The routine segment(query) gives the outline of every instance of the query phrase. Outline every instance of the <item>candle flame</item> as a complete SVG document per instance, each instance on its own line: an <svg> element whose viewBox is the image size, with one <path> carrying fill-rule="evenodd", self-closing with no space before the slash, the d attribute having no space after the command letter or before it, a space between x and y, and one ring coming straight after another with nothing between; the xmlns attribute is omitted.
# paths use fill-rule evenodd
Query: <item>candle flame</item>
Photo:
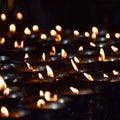
<svg viewBox="0 0 120 120"><path fill-rule="evenodd" d="M61 49L61 55L62 59L63 59L67 57L67 52L63 49Z"/></svg>
<svg viewBox="0 0 120 120"><path fill-rule="evenodd" d="M93 28L92 26L92 32L96 34L100 33L99 32L98 28L94 26Z"/></svg>
<svg viewBox="0 0 120 120"><path fill-rule="evenodd" d="M26 64L29 70L33 71L34 70L32 66L27 62L26 63Z"/></svg>
<svg viewBox="0 0 120 120"><path fill-rule="evenodd" d="M115 33L115 36L118 40L120 37L120 33Z"/></svg>
<svg viewBox="0 0 120 120"><path fill-rule="evenodd" d="M44 96L44 93L41 89L39 92L39 96L42 97Z"/></svg>
<svg viewBox="0 0 120 120"><path fill-rule="evenodd" d="M91 75L87 73L83 73L86 78L90 81L94 81L93 77Z"/></svg>
<svg viewBox="0 0 120 120"><path fill-rule="evenodd" d="M53 29L51 30L50 31L50 35L53 36L53 37L57 35L57 32Z"/></svg>
<svg viewBox="0 0 120 120"><path fill-rule="evenodd" d="M80 46L78 49L78 51L83 51L83 46Z"/></svg>
<svg viewBox="0 0 120 120"><path fill-rule="evenodd" d="M9 29L9 30L11 33L15 33L16 32L16 28L15 24L10 24Z"/></svg>
<svg viewBox="0 0 120 120"><path fill-rule="evenodd" d="M40 37L42 40L46 40L47 39L47 35L42 33L41 35L40 33Z"/></svg>
<svg viewBox="0 0 120 120"><path fill-rule="evenodd" d="M106 38L109 39L110 38L110 34L108 33L106 33Z"/></svg>
<svg viewBox="0 0 120 120"><path fill-rule="evenodd" d="M74 70L78 72L79 71L76 65L72 59L71 58L71 63L74 69Z"/></svg>
<svg viewBox="0 0 120 120"><path fill-rule="evenodd" d="M79 59L78 59L75 55L74 60L76 63L80 63Z"/></svg>
<svg viewBox="0 0 120 120"><path fill-rule="evenodd" d="M120 73L116 70L114 70L112 71L114 75L118 75Z"/></svg>
<svg viewBox="0 0 120 120"><path fill-rule="evenodd" d="M46 104L45 101L46 100L40 99L37 101L37 107L40 108Z"/></svg>
<svg viewBox="0 0 120 120"><path fill-rule="evenodd" d="M24 46L24 42L23 39L19 45L17 41L14 42L14 48L23 48Z"/></svg>
<svg viewBox="0 0 120 120"><path fill-rule="evenodd" d="M24 30L24 34L27 35L31 35L31 32L29 28L27 26Z"/></svg>
<svg viewBox="0 0 120 120"><path fill-rule="evenodd" d="M39 29L38 25L33 25L32 29L34 32L38 32L39 30Z"/></svg>
<svg viewBox="0 0 120 120"><path fill-rule="evenodd" d="M43 75L40 73L38 73L39 80L40 79L44 79Z"/></svg>
<svg viewBox="0 0 120 120"><path fill-rule="evenodd" d="M105 59L105 53L103 49L104 48L100 48L100 52L99 61L104 61Z"/></svg>
<svg viewBox="0 0 120 120"><path fill-rule="evenodd" d="M96 33L92 33L91 38L94 39L96 38Z"/></svg>
<svg viewBox="0 0 120 120"><path fill-rule="evenodd" d="M6 16L3 12L1 15L1 19L2 21L6 21Z"/></svg>
<svg viewBox="0 0 120 120"><path fill-rule="evenodd" d="M49 67L51 66L46 65L46 68L48 77L54 77L53 70Z"/></svg>
<svg viewBox="0 0 120 120"><path fill-rule="evenodd" d="M95 43L91 42L90 41L90 46L95 47L96 47Z"/></svg>
<svg viewBox="0 0 120 120"><path fill-rule="evenodd" d="M118 52L118 48L114 46L111 46L111 48L113 51L114 52Z"/></svg>
<svg viewBox="0 0 120 120"><path fill-rule="evenodd" d="M6 88L5 89L3 92L4 95L9 95L10 91L10 89L8 87Z"/></svg>
<svg viewBox="0 0 120 120"><path fill-rule="evenodd" d="M61 42L62 38L60 34L57 34L55 37L55 41L57 42Z"/></svg>
<svg viewBox="0 0 120 120"><path fill-rule="evenodd" d="M42 61L46 61L46 56L44 52L43 51L42 57Z"/></svg>
<svg viewBox="0 0 120 120"><path fill-rule="evenodd" d="M29 57L28 53L26 53L24 57L24 59L28 59Z"/></svg>
<svg viewBox="0 0 120 120"><path fill-rule="evenodd" d="M23 16L21 12L19 12L16 14L16 18L19 20L22 20L23 18Z"/></svg>
<svg viewBox="0 0 120 120"><path fill-rule="evenodd" d="M2 106L1 109L1 116L4 117L9 117L9 113L8 109L4 106Z"/></svg>
<svg viewBox="0 0 120 120"><path fill-rule="evenodd" d="M80 34L78 30L74 30L73 32L74 36L79 36Z"/></svg>
<svg viewBox="0 0 120 120"><path fill-rule="evenodd" d="M0 39L0 45L3 45L5 42L5 38L3 37L1 38Z"/></svg>
<svg viewBox="0 0 120 120"><path fill-rule="evenodd" d="M70 90L75 94L79 94L79 90L77 88L71 87L70 86Z"/></svg>
<svg viewBox="0 0 120 120"><path fill-rule="evenodd" d="M50 55L53 56L56 54L56 50L55 46L52 46L52 48L50 52Z"/></svg>
<svg viewBox="0 0 120 120"><path fill-rule="evenodd" d="M90 37L90 36L89 32L86 32L84 33L85 37Z"/></svg>
<svg viewBox="0 0 120 120"><path fill-rule="evenodd" d="M104 77L108 78L109 76L107 74L103 73L103 77Z"/></svg>
<svg viewBox="0 0 120 120"><path fill-rule="evenodd" d="M5 90L7 87L7 85L4 80L2 76L0 76L0 91Z"/></svg>
<svg viewBox="0 0 120 120"><path fill-rule="evenodd" d="M60 25L56 25L55 28L58 32L61 32L62 31L62 27Z"/></svg>

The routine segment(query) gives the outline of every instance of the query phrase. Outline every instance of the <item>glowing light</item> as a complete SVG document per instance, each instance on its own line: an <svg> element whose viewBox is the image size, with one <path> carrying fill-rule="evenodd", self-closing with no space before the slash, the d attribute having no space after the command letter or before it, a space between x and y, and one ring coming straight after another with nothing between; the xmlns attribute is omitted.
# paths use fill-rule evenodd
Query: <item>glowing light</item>
<svg viewBox="0 0 120 120"><path fill-rule="evenodd" d="M4 106L2 106L1 109L1 116L4 117L9 117L9 113L8 109Z"/></svg>
<svg viewBox="0 0 120 120"><path fill-rule="evenodd" d="M90 81L94 81L93 77L91 75L87 73L83 73L86 78Z"/></svg>
<svg viewBox="0 0 120 120"><path fill-rule="evenodd" d="M22 20L23 18L23 16L21 12L19 12L16 14L16 18L19 20Z"/></svg>
<svg viewBox="0 0 120 120"><path fill-rule="evenodd" d="M16 28L15 24L10 24L9 29L9 30L11 33L15 33L16 32Z"/></svg>
<svg viewBox="0 0 120 120"><path fill-rule="evenodd" d="M48 77L54 77L54 75L53 71L50 66L46 65L46 68Z"/></svg>
<svg viewBox="0 0 120 120"><path fill-rule="evenodd" d="M70 90L75 94L79 94L79 90L77 88L71 87L70 86Z"/></svg>

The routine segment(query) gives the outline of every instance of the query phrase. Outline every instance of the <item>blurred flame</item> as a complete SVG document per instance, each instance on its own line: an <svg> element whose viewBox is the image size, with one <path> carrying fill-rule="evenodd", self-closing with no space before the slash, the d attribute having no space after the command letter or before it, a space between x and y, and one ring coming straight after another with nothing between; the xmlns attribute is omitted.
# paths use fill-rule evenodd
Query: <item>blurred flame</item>
<svg viewBox="0 0 120 120"><path fill-rule="evenodd" d="M16 14L16 18L19 20L22 20L23 18L23 16L21 12L19 12Z"/></svg>
<svg viewBox="0 0 120 120"><path fill-rule="evenodd" d="M44 52L43 51L42 57L42 61L46 61L46 56Z"/></svg>
<svg viewBox="0 0 120 120"><path fill-rule="evenodd" d="M6 16L3 12L1 15L1 20L4 21L6 20Z"/></svg>
<svg viewBox="0 0 120 120"><path fill-rule="evenodd" d="M44 96L44 93L41 89L39 92L39 96L42 97Z"/></svg>
<svg viewBox="0 0 120 120"><path fill-rule="evenodd" d="M37 107L39 108L45 105L46 104L45 101L46 100L40 99L37 101Z"/></svg>
<svg viewBox="0 0 120 120"><path fill-rule="evenodd" d="M4 106L2 106L1 109L1 116L4 117L9 117L9 113L8 109Z"/></svg>
<svg viewBox="0 0 120 120"><path fill-rule="evenodd" d="M60 25L56 25L55 28L58 32L61 32L62 31L62 27Z"/></svg>
<svg viewBox="0 0 120 120"><path fill-rule="evenodd" d="M67 52L63 49L61 49L61 56L63 59L67 57Z"/></svg>
<svg viewBox="0 0 120 120"><path fill-rule="evenodd" d="M108 75L104 73L103 76L104 77L108 78L109 76Z"/></svg>
<svg viewBox="0 0 120 120"><path fill-rule="evenodd" d="M46 68L48 77L54 77L53 70L49 67L51 66L46 65Z"/></svg>
<svg viewBox="0 0 120 120"><path fill-rule="evenodd" d="M79 90L77 88L71 87L70 86L70 90L75 94L79 94Z"/></svg>
<svg viewBox="0 0 120 120"><path fill-rule="evenodd" d="M59 34L58 33L55 37L55 41L58 42L60 42L62 39L61 35Z"/></svg>
<svg viewBox="0 0 120 120"><path fill-rule="evenodd" d="M110 34L108 33L106 33L106 38L109 39L110 38Z"/></svg>
<svg viewBox="0 0 120 120"><path fill-rule="evenodd" d="M115 33L115 37L119 39L120 37L120 33Z"/></svg>
<svg viewBox="0 0 120 120"><path fill-rule="evenodd" d="M78 72L79 71L76 65L72 59L71 58L71 63L74 69L74 70Z"/></svg>
<svg viewBox="0 0 120 120"><path fill-rule="evenodd" d="M29 28L27 26L24 30L24 34L27 35L31 35L31 32Z"/></svg>
<svg viewBox="0 0 120 120"><path fill-rule="evenodd" d="M47 39L47 35L42 33L40 36L40 37L42 40L46 40Z"/></svg>
<svg viewBox="0 0 120 120"><path fill-rule="evenodd" d="M32 66L27 62L26 63L26 64L29 70L34 70Z"/></svg>
<svg viewBox="0 0 120 120"><path fill-rule="evenodd" d="M118 52L118 48L114 46L111 46L111 48L113 51L114 52Z"/></svg>
<svg viewBox="0 0 120 120"><path fill-rule="evenodd" d="M39 80L40 79L44 79L43 75L40 73L38 73Z"/></svg>
<svg viewBox="0 0 120 120"><path fill-rule="evenodd" d="M87 73L83 73L86 78L90 81L94 81L93 77L91 75Z"/></svg>
<svg viewBox="0 0 120 120"><path fill-rule="evenodd" d="M0 45L4 44L5 42L5 38L3 37L1 38L0 39Z"/></svg>
<svg viewBox="0 0 120 120"><path fill-rule="evenodd" d="M78 30L74 30L73 32L74 36L79 36L80 34Z"/></svg>
<svg viewBox="0 0 120 120"><path fill-rule="evenodd" d="M52 46L52 48L50 52L51 57L52 56L56 55L56 50L55 46Z"/></svg>
<svg viewBox="0 0 120 120"><path fill-rule="evenodd" d="M7 87L7 85L4 80L2 76L0 76L0 91L5 90Z"/></svg>
<svg viewBox="0 0 120 120"><path fill-rule="evenodd" d="M103 49L104 48L100 48L100 52L99 61L104 61L105 59L105 53Z"/></svg>
<svg viewBox="0 0 120 120"><path fill-rule="evenodd" d="M79 59L78 59L75 55L74 60L76 63L80 63Z"/></svg>
<svg viewBox="0 0 120 120"><path fill-rule="evenodd" d="M24 42L23 39L19 45L17 41L14 42L14 48L23 48L24 46Z"/></svg>
<svg viewBox="0 0 120 120"><path fill-rule="evenodd" d="M34 25L33 24L32 29L34 32L38 32L39 30L39 29L38 25Z"/></svg>
<svg viewBox="0 0 120 120"><path fill-rule="evenodd" d="M96 38L96 33L92 33L91 38L94 39Z"/></svg>
<svg viewBox="0 0 120 120"><path fill-rule="evenodd" d="M51 30L50 31L50 35L52 36L56 36L57 34L57 32L53 29Z"/></svg>
<svg viewBox="0 0 120 120"><path fill-rule="evenodd" d="M90 42L90 46L95 47L97 46L92 42Z"/></svg>
<svg viewBox="0 0 120 120"><path fill-rule="evenodd" d="M96 34L100 33L99 32L98 28L94 26L93 28L92 26L92 32Z"/></svg>
<svg viewBox="0 0 120 120"><path fill-rule="evenodd" d="M9 29L9 30L11 33L15 33L16 32L16 28L15 24L10 24Z"/></svg>
<svg viewBox="0 0 120 120"><path fill-rule="evenodd" d="M10 89L9 88L5 88L5 90L3 92L4 95L9 95L10 91Z"/></svg>
<svg viewBox="0 0 120 120"><path fill-rule="evenodd" d="M78 51L83 51L83 46L80 46L78 49Z"/></svg>
<svg viewBox="0 0 120 120"><path fill-rule="evenodd" d="M120 73L118 71L114 70L112 71L114 75L118 75Z"/></svg>
<svg viewBox="0 0 120 120"><path fill-rule="evenodd" d="M90 37L90 36L89 32L86 32L84 33L85 37Z"/></svg>
<svg viewBox="0 0 120 120"><path fill-rule="evenodd" d="M24 57L24 59L30 58L29 57L28 53L27 52Z"/></svg>

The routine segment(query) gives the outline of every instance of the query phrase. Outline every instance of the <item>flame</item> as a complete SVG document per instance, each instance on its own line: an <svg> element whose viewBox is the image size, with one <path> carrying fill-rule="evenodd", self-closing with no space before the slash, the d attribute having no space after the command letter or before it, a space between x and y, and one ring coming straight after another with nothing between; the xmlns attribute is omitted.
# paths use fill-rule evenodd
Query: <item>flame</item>
<svg viewBox="0 0 120 120"><path fill-rule="evenodd" d="M78 59L75 55L74 60L76 63L80 63L79 59Z"/></svg>
<svg viewBox="0 0 120 120"><path fill-rule="evenodd" d="M120 73L118 71L114 70L112 71L114 75L118 75Z"/></svg>
<svg viewBox="0 0 120 120"><path fill-rule="evenodd" d="M44 96L44 93L41 89L39 92L39 96L42 97Z"/></svg>
<svg viewBox="0 0 120 120"><path fill-rule="evenodd" d="M24 29L24 34L26 35L30 35L31 33L30 29L27 27Z"/></svg>
<svg viewBox="0 0 120 120"><path fill-rule="evenodd" d="M24 46L24 42L23 39L19 45L17 41L14 42L14 48L23 48Z"/></svg>
<svg viewBox="0 0 120 120"><path fill-rule="evenodd" d="M40 36L40 37L42 40L46 40L47 39L47 35L42 33Z"/></svg>
<svg viewBox="0 0 120 120"><path fill-rule="evenodd" d="M108 33L106 33L106 38L109 39L110 38L110 34Z"/></svg>
<svg viewBox="0 0 120 120"><path fill-rule="evenodd" d="M45 100L50 101L57 101L58 99L58 98L57 94L51 95L52 94L48 91L45 91L44 98L45 96Z"/></svg>
<svg viewBox="0 0 120 120"><path fill-rule="evenodd" d="M115 36L118 40L120 37L120 33L115 33Z"/></svg>
<svg viewBox="0 0 120 120"><path fill-rule="evenodd" d="M99 61L104 61L105 59L105 53L103 49L104 48L100 48L100 52Z"/></svg>
<svg viewBox="0 0 120 120"><path fill-rule="evenodd" d="M15 24L10 24L9 29L9 30L11 33L15 33L16 32L16 28Z"/></svg>
<svg viewBox="0 0 120 120"><path fill-rule="evenodd" d="M78 72L79 71L76 65L72 59L71 58L71 63L74 69L74 70Z"/></svg>
<svg viewBox="0 0 120 120"><path fill-rule="evenodd" d="M2 21L6 21L6 16L3 12L1 15L1 19Z"/></svg>
<svg viewBox="0 0 120 120"><path fill-rule="evenodd" d="M28 59L29 57L28 53L26 53L24 57L24 59Z"/></svg>
<svg viewBox="0 0 120 120"><path fill-rule="evenodd" d="M26 64L28 68L28 69L33 71L34 70L32 66L27 62L26 63Z"/></svg>
<svg viewBox="0 0 120 120"><path fill-rule="evenodd" d="M62 31L62 27L60 25L56 25L55 28L58 32L61 32Z"/></svg>
<svg viewBox="0 0 120 120"><path fill-rule="evenodd" d="M23 18L23 16L21 12L19 12L16 14L16 18L19 20L22 20Z"/></svg>
<svg viewBox="0 0 120 120"><path fill-rule="evenodd" d="M8 109L4 106L2 106L1 109L1 116L4 117L9 117L9 113Z"/></svg>
<svg viewBox="0 0 120 120"><path fill-rule="evenodd" d="M104 77L108 78L109 76L108 75L104 73L103 76Z"/></svg>
<svg viewBox="0 0 120 120"><path fill-rule="evenodd" d="M52 36L56 36L57 34L57 32L53 29L51 30L50 31L50 35Z"/></svg>
<svg viewBox="0 0 120 120"><path fill-rule="evenodd" d="M7 87L3 92L4 95L9 95L10 91L9 87L8 89Z"/></svg>
<svg viewBox="0 0 120 120"><path fill-rule="evenodd" d="M4 80L2 76L0 76L0 91L5 90L7 87L7 85Z"/></svg>
<svg viewBox="0 0 120 120"><path fill-rule="evenodd" d="M90 37L90 36L89 32L86 32L84 33L85 37Z"/></svg>
<svg viewBox="0 0 120 120"><path fill-rule="evenodd" d="M90 42L90 46L95 47L97 46L92 42Z"/></svg>
<svg viewBox="0 0 120 120"><path fill-rule="evenodd" d="M71 87L70 86L70 90L75 94L79 94L79 90L77 88Z"/></svg>
<svg viewBox="0 0 120 120"><path fill-rule="evenodd" d="M94 26L93 28L92 26L92 32L96 34L100 33L99 32L98 28Z"/></svg>
<svg viewBox="0 0 120 120"><path fill-rule="evenodd" d="M73 32L74 36L79 36L80 34L78 30L74 30Z"/></svg>
<svg viewBox="0 0 120 120"><path fill-rule="evenodd" d="M91 75L87 73L83 73L86 78L90 81L94 81L93 77Z"/></svg>
<svg viewBox="0 0 120 120"><path fill-rule="evenodd" d="M111 48L114 52L118 52L118 48L114 46L111 46Z"/></svg>
<svg viewBox="0 0 120 120"><path fill-rule="evenodd" d="M1 38L0 39L0 45L4 44L5 42L5 38L3 37Z"/></svg>
<svg viewBox="0 0 120 120"><path fill-rule="evenodd" d="M83 46L80 46L78 49L78 51L83 51Z"/></svg>
<svg viewBox="0 0 120 120"><path fill-rule="evenodd" d="M42 57L42 61L46 61L46 56L44 52L43 51Z"/></svg>
<svg viewBox="0 0 120 120"><path fill-rule="evenodd" d="M67 57L67 52L63 49L61 49L61 56L63 59Z"/></svg>
<svg viewBox="0 0 120 120"><path fill-rule="evenodd" d="M44 79L43 75L40 73L38 73L39 80L40 79Z"/></svg>
<svg viewBox="0 0 120 120"><path fill-rule="evenodd" d="M37 101L37 107L40 108L46 104L45 101L46 100L40 99Z"/></svg>
<svg viewBox="0 0 120 120"><path fill-rule="evenodd" d="M60 42L62 39L61 35L59 34L58 33L55 37L55 41L58 42Z"/></svg>
<svg viewBox="0 0 120 120"><path fill-rule="evenodd" d="M53 56L56 54L56 50L55 46L52 46L52 48L50 52L50 55Z"/></svg>
<svg viewBox="0 0 120 120"><path fill-rule="evenodd" d="M34 32L38 32L39 30L39 29L38 25L33 25L32 29Z"/></svg>
<svg viewBox="0 0 120 120"><path fill-rule="evenodd" d="M92 33L91 38L94 39L96 38L96 33Z"/></svg>
<svg viewBox="0 0 120 120"><path fill-rule="evenodd" d="M47 73L48 77L54 77L53 70L49 67L51 66L46 65Z"/></svg>

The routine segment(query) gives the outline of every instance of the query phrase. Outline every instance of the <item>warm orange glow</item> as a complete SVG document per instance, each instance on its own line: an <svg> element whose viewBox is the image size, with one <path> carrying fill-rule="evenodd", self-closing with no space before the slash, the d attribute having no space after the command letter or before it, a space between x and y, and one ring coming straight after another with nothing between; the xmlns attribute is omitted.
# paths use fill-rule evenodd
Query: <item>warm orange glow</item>
<svg viewBox="0 0 120 120"><path fill-rule="evenodd" d="M22 20L23 18L23 16L21 12L19 12L16 14L16 18L19 20Z"/></svg>
<svg viewBox="0 0 120 120"><path fill-rule="evenodd" d="M31 33L30 29L27 27L24 29L24 34L26 35L30 35Z"/></svg>
<svg viewBox="0 0 120 120"><path fill-rule="evenodd" d="M86 32L84 33L85 37L90 37L90 36L89 32Z"/></svg>
<svg viewBox="0 0 120 120"><path fill-rule="evenodd" d="M92 33L91 38L94 39L96 38L96 33Z"/></svg>
<svg viewBox="0 0 120 120"><path fill-rule="evenodd" d="M27 61L26 64L29 70L33 70L33 68Z"/></svg>
<svg viewBox="0 0 120 120"><path fill-rule="evenodd" d="M92 42L90 42L90 46L95 47L97 46Z"/></svg>
<svg viewBox="0 0 120 120"><path fill-rule="evenodd" d="M51 95L52 94L48 91L45 91L44 98L45 96L45 100L50 101L57 101L58 99L58 98L57 94Z"/></svg>
<svg viewBox="0 0 120 120"><path fill-rule="evenodd" d="M74 70L78 72L79 71L76 65L72 59L71 58L71 63L74 69Z"/></svg>
<svg viewBox="0 0 120 120"><path fill-rule="evenodd" d="M46 65L46 68L48 77L54 77L54 75L53 71L50 66Z"/></svg>
<svg viewBox="0 0 120 120"><path fill-rule="evenodd" d="M14 44L14 48L23 48L24 46L24 41L21 41L21 43L19 45L17 41L15 41Z"/></svg>
<svg viewBox="0 0 120 120"><path fill-rule="evenodd" d="M71 87L70 86L70 90L75 94L79 94L79 90L77 88Z"/></svg>
<svg viewBox="0 0 120 120"><path fill-rule="evenodd" d="M46 40L47 39L47 35L42 33L40 36L40 37L42 40Z"/></svg>
<svg viewBox="0 0 120 120"><path fill-rule="evenodd" d="M3 12L1 15L1 19L2 21L6 21L6 16Z"/></svg>
<svg viewBox="0 0 120 120"><path fill-rule="evenodd" d="M30 58L29 57L28 53L27 52L24 57L24 59Z"/></svg>
<svg viewBox="0 0 120 120"><path fill-rule="evenodd" d="M56 25L55 28L58 32L61 32L62 31L62 27L60 25Z"/></svg>
<svg viewBox="0 0 120 120"><path fill-rule="evenodd" d="M112 71L114 75L118 75L120 73L116 70L114 70Z"/></svg>
<svg viewBox="0 0 120 120"><path fill-rule="evenodd" d="M60 42L62 39L61 35L59 34L58 33L55 37L55 41L58 42Z"/></svg>
<svg viewBox="0 0 120 120"><path fill-rule="evenodd" d="M86 78L90 81L94 81L93 77L91 75L87 73L83 73Z"/></svg>
<svg viewBox="0 0 120 120"><path fill-rule="evenodd" d="M110 34L108 32L106 35L107 40L108 39L110 38Z"/></svg>
<svg viewBox="0 0 120 120"><path fill-rule="evenodd" d="M11 33L15 33L16 32L16 28L15 24L10 24L9 29L9 30Z"/></svg>
<svg viewBox="0 0 120 120"><path fill-rule="evenodd" d="M52 48L50 52L51 57L52 56L56 55L56 50L55 46L52 46Z"/></svg>
<svg viewBox="0 0 120 120"><path fill-rule="evenodd" d="M52 36L56 36L57 34L57 32L53 29L51 30L50 31L50 35Z"/></svg>
<svg viewBox="0 0 120 120"><path fill-rule="evenodd" d="M100 33L99 32L98 28L94 26L93 28L92 26L92 32L96 34Z"/></svg>
<svg viewBox="0 0 120 120"><path fill-rule="evenodd" d="M113 51L114 52L118 52L118 48L114 46L111 46L111 48Z"/></svg>
<svg viewBox="0 0 120 120"><path fill-rule="evenodd" d="M4 117L9 117L9 113L8 109L4 106L2 106L1 109L1 116Z"/></svg>
<svg viewBox="0 0 120 120"><path fill-rule="evenodd" d="M79 59L76 57L74 57L74 61L77 63L80 63Z"/></svg>
<svg viewBox="0 0 120 120"><path fill-rule="evenodd" d="M42 57L42 61L46 61L46 56L44 52L43 51Z"/></svg>
<svg viewBox="0 0 120 120"><path fill-rule="evenodd" d="M9 88L5 88L5 90L3 92L4 95L9 95L10 91L10 89Z"/></svg>
<svg viewBox="0 0 120 120"><path fill-rule="evenodd" d="M120 37L120 33L115 33L115 36L118 40Z"/></svg>
<svg viewBox="0 0 120 120"><path fill-rule="evenodd" d="M40 73L38 73L39 80L40 79L44 79L43 75Z"/></svg>
<svg viewBox="0 0 120 120"><path fill-rule="evenodd" d="M7 85L4 80L2 76L0 76L0 91L5 90L7 87Z"/></svg>
<svg viewBox="0 0 120 120"><path fill-rule="evenodd" d="M61 49L61 56L63 59L67 57L67 52L63 49Z"/></svg>
<svg viewBox="0 0 120 120"><path fill-rule="evenodd" d="M45 101L46 100L40 99L37 101L37 107L40 108L46 104Z"/></svg>
<svg viewBox="0 0 120 120"><path fill-rule="evenodd" d="M38 32L39 30L39 29L38 25L33 25L32 29L34 32Z"/></svg>
<svg viewBox="0 0 120 120"><path fill-rule="evenodd" d="M1 38L0 39L0 45L3 45L5 42L5 38L3 37Z"/></svg>
<svg viewBox="0 0 120 120"><path fill-rule="evenodd" d="M74 36L79 36L80 34L78 30L74 30L73 32Z"/></svg>
<svg viewBox="0 0 120 120"><path fill-rule="evenodd" d="M41 89L39 92L39 96L42 97L44 96L44 93Z"/></svg>
<svg viewBox="0 0 120 120"><path fill-rule="evenodd" d="M108 78L109 76L108 75L104 73L103 76L104 77Z"/></svg>
<svg viewBox="0 0 120 120"><path fill-rule="evenodd" d="M99 61L104 61L105 59L105 53L103 49L104 48L100 48L100 52Z"/></svg>
<svg viewBox="0 0 120 120"><path fill-rule="evenodd" d="M78 51L83 51L83 46L80 46L78 49Z"/></svg>

